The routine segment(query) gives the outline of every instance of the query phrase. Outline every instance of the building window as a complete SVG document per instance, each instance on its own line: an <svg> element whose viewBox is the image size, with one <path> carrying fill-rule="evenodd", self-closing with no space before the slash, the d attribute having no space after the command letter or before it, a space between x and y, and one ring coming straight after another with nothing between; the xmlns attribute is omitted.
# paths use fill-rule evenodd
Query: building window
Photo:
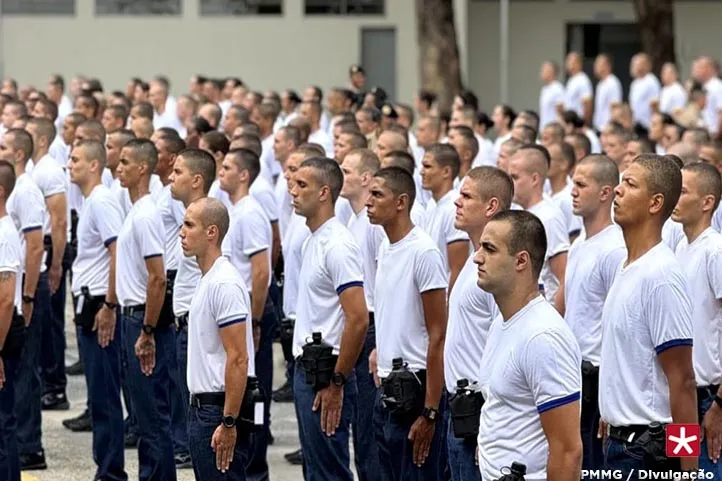
<svg viewBox="0 0 722 481"><path fill-rule="evenodd" d="M181 0L95 0L96 15L181 15Z"/></svg>
<svg viewBox="0 0 722 481"><path fill-rule="evenodd" d="M75 0L1 0L0 4L2 7L0 12L4 15L75 15Z"/></svg>
<svg viewBox="0 0 722 481"><path fill-rule="evenodd" d="M305 15L384 15L385 0L305 0Z"/></svg>
<svg viewBox="0 0 722 481"><path fill-rule="evenodd" d="M200 16L231 15L280 15L283 13L282 8L283 0L200 0Z"/></svg>

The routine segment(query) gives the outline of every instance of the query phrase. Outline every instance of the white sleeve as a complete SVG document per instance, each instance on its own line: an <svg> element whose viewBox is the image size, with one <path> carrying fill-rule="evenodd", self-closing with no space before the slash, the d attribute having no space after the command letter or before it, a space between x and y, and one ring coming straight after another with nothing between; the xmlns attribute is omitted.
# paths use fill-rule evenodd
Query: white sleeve
<svg viewBox="0 0 722 481"><path fill-rule="evenodd" d="M228 282L213 284L210 290L210 300L213 306L214 320L219 328L225 327L242 322L246 321L249 314L249 310L247 301L248 295L239 284Z"/></svg>
<svg viewBox="0 0 722 481"><path fill-rule="evenodd" d="M277 202L273 191L265 189L258 192L253 195L262 208L266 216L267 216L271 223L278 222L278 211Z"/></svg>
<svg viewBox="0 0 722 481"><path fill-rule="evenodd" d="M21 255L18 242L13 242L8 239L0 239L0 272L9 272L17 274L20 272L20 267ZM13 233L9 234L13 236Z"/></svg>
<svg viewBox="0 0 722 481"><path fill-rule="evenodd" d="M337 242L331 246L326 256L326 268L330 275L334 286L338 295L350 287L363 287L363 271L361 263L361 255L360 250L354 242L350 241Z"/></svg>
<svg viewBox="0 0 722 481"><path fill-rule="evenodd" d="M693 333L692 324L692 308L686 280L681 275L671 276L658 285L654 287L647 297L644 307L644 312L650 323L649 327L651 339L658 355L669 348L681 345L692 346Z"/></svg>
<svg viewBox="0 0 722 481"><path fill-rule="evenodd" d="M581 356L579 348L575 341L554 330L549 330L534 336L526 345L520 359L528 384L530 388L539 414L575 401L580 400L581 388Z"/></svg>
<svg viewBox="0 0 722 481"><path fill-rule="evenodd" d="M96 208L102 209L99 211L93 211L92 216L96 221L98 229L105 246L107 247L114 242L117 238L123 222L122 214L119 206L113 196L111 195L104 199Z"/></svg>
<svg viewBox="0 0 722 481"><path fill-rule="evenodd" d="M559 254L569 250L569 238L566 224L562 214L562 216L554 216L550 218L548 224L545 228L547 240L547 260Z"/></svg>
<svg viewBox="0 0 722 481"><path fill-rule="evenodd" d="M708 254L707 261L707 269L708 281L711 289L714 294L716 299L722 299L722 247L717 246Z"/></svg>
<svg viewBox="0 0 722 481"><path fill-rule="evenodd" d="M163 256L165 243L163 237L163 233L162 222L157 214L153 216L143 215L136 218L136 222L133 227L134 233L144 259L148 259L154 257Z"/></svg>
<svg viewBox="0 0 722 481"><path fill-rule="evenodd" d="M621 268L622 264L626 258L627 254L626 247L620 246L609 252L602 263L601 270L602 285L604 286L605 292L608 293L615 279Z"/></svg>
<svg viewBox="0 0 722 481"><path fill-rule="evenodd" d="M436 247L432 249L428 249L422 252L416 257L414 267L414 274L416 286L420 294L431 290L440 289L446 289L448 286L448 277L442 255Z"/></svg>
<svg viewBox="0 0 722 481"><path fill-rule="evenodd" d="M17 214L20 224L20 231L24 234L31 231L39 229L43 227L46 214L46 206L41 193L37 190L28 190L23 192L22 197L18 196L15 205L17 209Z"/></svg>
<svg viewBox="0 0 722 481"><path fill-rule="evenodd" d="M267 234L267 220L263 214L259 211L253 211L238 220L237 225L242 231L241 245L240 247L243 254L249 257L267 250L270 248L269 241Z"/></svg>
<svg viewBox="0 0 722 481"><path fill-rule="evenodd" d="M612 89L611 87L608 100L609 104L610 109L611 105L615 103L622 103L622 89L621 84L618 80L612 84Z"/></svg>
<svg viewBox="0 0 722 481"><path fill-rule="evenodd" d="M583 76L583 81L579 83L580 96L580 100L583 100L587 98L593 98L593 87L591 82L587 76Z"/></svg>
<svg viewBox="0 0 722 481"><path fill-rule="evenodd" d="M449 216L444 219L445 221L445 231L444 233L447 245L455 242L462 241L469 241L468 233L465 232L458 229L454 226L454 216Z"/></svg>
<svg viewBox="0 0 722 481"><path fill-rule="evenodd" d="M33 178L43 194L46 198L54 195L66 193L68 189L67 182L64 172L58 167L45 162L41 169L35 168L33 171Z"/></svg>
<svg viewBox="0 0 722 481"><path fill-rule="evenodd" d="M233 249L233 239L236 234L235 231L236 227L233 221L231 221L228 231L222 242L221 247L221 252L223 256L232 261Z"/></svg>

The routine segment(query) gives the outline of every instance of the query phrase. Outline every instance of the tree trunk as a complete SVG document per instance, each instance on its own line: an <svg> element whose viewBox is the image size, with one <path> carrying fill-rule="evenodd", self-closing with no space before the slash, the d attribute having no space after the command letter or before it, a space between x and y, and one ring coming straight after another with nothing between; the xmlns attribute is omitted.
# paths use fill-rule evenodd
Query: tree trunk
<svg viewBox="0 0 722 481"><path fill-rule="evenodd" d="M417 32L417 37L419 48L419 65L422 89L428 90L437 94L438 109L443 110L450 109L454 97L459 91L461 87L460 64L454 21L454 12L452 0L416 0Z"/></svg>
<svg viewBox="0 0 722 481"><path fill-rule="evenodd" d="M643 51L650 55L652 59L654 72L659 74L664 63L676 61L675 48L674 15L674 0L634 0L634 6L640 28Z"/></svg>

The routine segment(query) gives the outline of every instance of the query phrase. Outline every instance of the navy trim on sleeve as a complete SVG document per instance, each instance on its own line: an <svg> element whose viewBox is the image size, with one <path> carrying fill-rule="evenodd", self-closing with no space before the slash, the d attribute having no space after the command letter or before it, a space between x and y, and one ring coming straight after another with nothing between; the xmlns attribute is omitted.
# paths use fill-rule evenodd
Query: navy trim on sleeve
<svg viewBox="0 0 722 481"><path fill-rule="evenodd" d="M42 228L42 226L32 226L34 227L29 227L22 230L23 233L28 233Z"/></svg>
<svg viewBox="0 0 722 481"><path fill-rule="evenodd" d="M156 253L158 254L152 254L144 257L145 260L149 260L149 259L157 257L160 257L164 254L160 253Z"/></svg>
<svg viewBox="0 0 722 481"><path fill-rule="evenodd" d="M581 229L575 229L570 232L569 233L569 237L576 236L580 235L581 233Z"/></svg>
<svg viewBox="0 0 722 481"><path fill-rule="evenodd" d="M556 399L548 401L536 407L539 414L541 414L549 410L580 400L580 392L576 392L569 395Z"/></svg>
<svg viewBox="0 0 722 481"><path fill-rule="evenodd" d="M219 328L222 328L241 323L246 322L247 318L245 317L240 317L242 318L237 318L229 320L219 324L218 325Z"/></svg>
<svg viewBox="0 0 722 481"><path fill-rule="evenodd" d="M453 240L447 243L447 245L449 245L460 242L469 242L469 241L468 237L467 239L459 239Z"/></svg>
<svg viewBox="0 0 722 481"><path fill-rule="evenodd" d="M694 341L690 338L686 338L684 339L674 339L663 343L655 348L657 355L661 354L661 353L670 348L680 346L692 346Z"/></svg>
<svg viewBox="0 0 722 481"><path fill-rule="evenodd" d="M114 236L109 238L104 241L104 244L106 248L108 247L117 240L117 236Z"/></svg>
<svg viewBox="0 0 722 481"><path fill-rule="evenodd" d="M250 258L256 255L266 251L268 250L268 248L264 248L259 250L258 250L248 255L249 259Z"/></svg>
<svg viewBox="0 0 722 481"><path fill-rule="evenodd" d="M363 287L363 281L354 281L343 284L337 288L336 289L337 295L339 295L347 289L353 287Z"/></svg>
<svg viewBox="0 0 722 481"><path fill-rule="evenodd" d="M279 219L271 219L270 222L272 224L278 223L279 221Z"/></svg>

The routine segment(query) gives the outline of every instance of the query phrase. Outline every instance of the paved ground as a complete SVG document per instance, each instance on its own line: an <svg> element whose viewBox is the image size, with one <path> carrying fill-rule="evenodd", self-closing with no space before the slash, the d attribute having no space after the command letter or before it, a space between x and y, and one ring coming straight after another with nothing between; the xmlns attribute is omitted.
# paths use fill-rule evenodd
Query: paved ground
<svg viewBox="0 0 722 481"><path fill-rule="evenodd" d="M43 440L48 466L46 471L25 472L22 481L91 481L96 469L92 459L91 442L91 433L73 433L62 426L62 420L79 414L83 411L86 398L85 382L82 376L69 376L68 395L72 405L69 411L43 413ZM272 408L272 432L275 438L275 444L269 447L268 456L272 481L297 481L302 478L300 467L289 465L282 456L298 447L297 425L292 403L278 404L273 403ZM69 310L66 317L68 321L66 330L68 345L66 353L66 365L77 361L78 354L74 331ZM126 470L131 480L137 479L137 450L126 450ZM274 379L277 386L283 383L285 378L280 345L275 345L274 357L277 361ZM179 470L178 481L190 481L194 479L192 470Z"/></svg>

